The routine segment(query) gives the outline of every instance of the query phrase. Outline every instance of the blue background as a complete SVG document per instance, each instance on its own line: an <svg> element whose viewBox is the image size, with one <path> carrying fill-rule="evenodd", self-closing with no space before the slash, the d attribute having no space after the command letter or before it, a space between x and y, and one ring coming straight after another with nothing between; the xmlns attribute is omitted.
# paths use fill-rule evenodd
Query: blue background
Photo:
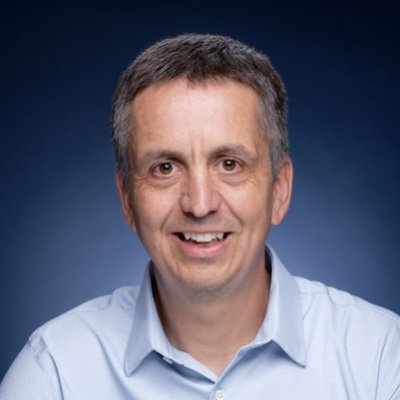
<svg viewBox="0 0 400 400"><path fill-rule="evenodd" d="M114 167L109 128L109 113L111 97L120 74L137 53L159 39L184 32L205 32L231 35L267 53L285 80L289 96L291 151L295 166L295 183L292 207L284 223L272 232L270 241L292 273L329 283L400 313L399 179L400 175L399 88L399 30L396 10L384 1L374 6L362 2L346 4L272 2L203 2L192 5L184 1L172 3L134 2L95 3L86 5L50 6L20 3L2 10L1 25L2 48L1 79L1 223L0 316L0 378L34 328L49 319L90 298L108 293L119 286L139 283L147 257L134 234L129 231L121 214L113 179Z"/></svg>

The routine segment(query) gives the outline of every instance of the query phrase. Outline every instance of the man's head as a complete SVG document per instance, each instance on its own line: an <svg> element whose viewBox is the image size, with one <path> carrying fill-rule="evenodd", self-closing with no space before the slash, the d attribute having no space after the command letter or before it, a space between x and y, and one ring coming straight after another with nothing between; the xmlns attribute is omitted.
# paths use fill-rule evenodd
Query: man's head
<svg viewBox="0 0 400 400"><path fill-rule="evenodd" d="M113 100L112 117L113 142L117 161L117 168L127 186L129 181L132 150L130 144L135 132L135 128L132 122L132 114L131 105L136 95L146 88L157 83L170 80L179 77L184 77L193 84L197 84L224 78L228 78L245 84L252 88L258 95L260 102L260 118L269 147L273 174L275 175L283 158L288 151L286 94L283 83L266 56L243 44L228 37L213 35L187 34L163 40L157 43L146 50L126 69L121 78Z"/></svg>
<svg viewBox="0 0 400 400"><path fill-rule="evenodd" d="M230 39L212 36L190 35L160 42L142 54L124 74L116 95L114 106L114 138L116 142L119 167L117 182L124 214L129 225L137 231L155 266L154 271L159 291L165 293L188 293L196 298L230 292L250 293L258 281L262 286L266 275L264 243L272 224L279 224L288 209L291 191L292 167L290 159L287 155L285 96L278 77L265 57ZM123 142L120 149L118 139Z"/></svg>

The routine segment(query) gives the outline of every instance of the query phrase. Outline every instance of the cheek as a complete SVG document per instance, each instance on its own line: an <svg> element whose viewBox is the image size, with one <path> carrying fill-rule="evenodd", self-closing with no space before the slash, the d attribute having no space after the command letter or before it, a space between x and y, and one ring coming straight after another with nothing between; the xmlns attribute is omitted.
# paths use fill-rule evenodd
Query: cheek
<svg viewBox="0 0 400 400"><path fill-rule="evenodd" d="M243 224L253 225L256 228L261 227L263 222L269 224L271 217L272 203L270 191L269 191L265 182L258 182L257 185L251 183L240 189L237 188L225 191L224 198L225 202L231 210Z"/></svg>
<svg viewBox="0 0 400 400"><path fill-rule="evenodd" d="M144 236L153 232L161 229L170 214L172 209L176 203L176 196L167 190L161 191L157 190L157 191L149 187L139 186L136 190L133 205L134 203L134 213L135 221L139 235Z"/></svg>

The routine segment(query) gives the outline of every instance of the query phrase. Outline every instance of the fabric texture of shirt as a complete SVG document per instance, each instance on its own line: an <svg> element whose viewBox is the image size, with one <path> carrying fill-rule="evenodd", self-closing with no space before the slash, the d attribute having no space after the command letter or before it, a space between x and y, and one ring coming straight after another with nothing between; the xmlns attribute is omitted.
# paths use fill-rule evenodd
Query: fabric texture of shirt
<svg viewBox="0 0 400 400"><path fill-rule="evenodd" d="M268 308L263 324L253 341L240 349L219 377L188 354L173 347L166 338L158 316L152 293L151 267L147 268L141 288L127 287L118 289L111 295L92 300L47 323L34 332L10 368L0 386L0 400L110 400L125 399L152 400L176 399L195 400L205 399L226 400L272 399L277 400L346 400L400 400L400 318L396 314L346 293L319 283L291 276L273 251L270 250L272 276Z"/></svg>

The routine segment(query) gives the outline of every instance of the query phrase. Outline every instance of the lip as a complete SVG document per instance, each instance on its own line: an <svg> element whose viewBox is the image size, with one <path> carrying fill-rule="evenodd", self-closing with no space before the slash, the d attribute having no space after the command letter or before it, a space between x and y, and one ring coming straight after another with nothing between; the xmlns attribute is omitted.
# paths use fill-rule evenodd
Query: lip
<svg viewBox="0 0 400 400"><path fill-rule="evenodd" d="M209 243L205 244L197 244L191 241L184 241L180 238L179 238L178 234L174 234L174 239L178 246L181 250L187 257L196 258L210 258L215 257L222 253L229 244L232 234L228 231L226 237L222 240L215 240ZM195 232L200 234L203 233L210 233L210 231L205 232Z"/></svg>

